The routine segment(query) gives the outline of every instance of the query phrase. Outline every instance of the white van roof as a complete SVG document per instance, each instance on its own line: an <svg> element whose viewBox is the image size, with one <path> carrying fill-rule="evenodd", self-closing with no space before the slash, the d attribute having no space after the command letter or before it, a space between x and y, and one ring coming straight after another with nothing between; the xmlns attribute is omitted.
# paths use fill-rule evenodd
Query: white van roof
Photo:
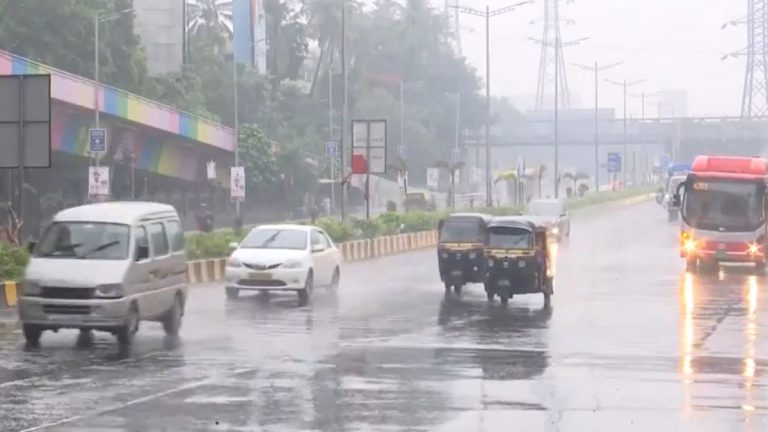
<svg viewBox="0 0 768 432"><path fill-rule="evenodd" d="M116 201L112 202L108 202L89 204L65 209L61 211L54 216L53 221L57 222L68 221L74 221L104 223L133 224L143 219L149 219L173 217L178 218L178 214L173 206L152 202L128 201Z"/></svg>

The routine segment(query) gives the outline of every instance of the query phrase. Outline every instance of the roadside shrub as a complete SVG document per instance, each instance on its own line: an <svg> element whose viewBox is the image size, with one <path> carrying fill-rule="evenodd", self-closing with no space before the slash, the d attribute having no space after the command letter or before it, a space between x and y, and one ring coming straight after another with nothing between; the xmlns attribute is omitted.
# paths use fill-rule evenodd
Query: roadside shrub
<svg viewBox="0 0 768 432"><path fill-rule="evenodd" d="M24 273L25 268L29 259L29 255L27 250L25 247L15 246L8 246L0 245L0 281L5 280L18 280L22 278Z"/></svg>
<svg viewBox="0 0 768 432"><path fill-rule="evenodd" d="M354 238L354 231L350 225L343 223L339 220L330 218L321 218L316 221L316 225L323 229L331 238L336 243L348 241Z"/></svg>
<svg viewBox="0 0 768 432"><path fill-rule="evenodd" d="M392 212L388 212L380 215L377 219L381 230L380 235L390 235L397 234L401 231L402 223L402 218L400 214Z"/></svg>
<svg viewBox="0 0 768 432"><path fill-rule="evenodd" d="M186 237L186 251L188 260L194 260L208 258L218 258L230 256L231 251L229 244L233 242L240 242L243 236L237 236L230 230L221 230L216 232L206 233L200 233L188 234Z"/></svg>
<svg viewBox="0 0 768 432"><path fill-rule="evenodd" d="M357 230L360 238L367 239L373 238L379 235L382 231L382 226L378 219L373 219L369 220L363 219L356 219L352 221L353 227Z"/></svg>
<svg viewBox="0 0 768 432"><path fill-rule="evenodd" d="M397 205L393 200L392 202L391 200L387 202L386 207L386 211L389 213L397 212Z"/></svg>

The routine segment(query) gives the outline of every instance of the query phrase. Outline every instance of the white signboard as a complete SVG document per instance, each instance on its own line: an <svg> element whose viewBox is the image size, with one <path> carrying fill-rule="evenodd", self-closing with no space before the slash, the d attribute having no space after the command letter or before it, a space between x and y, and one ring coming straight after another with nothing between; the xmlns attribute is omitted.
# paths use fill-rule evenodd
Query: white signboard
<svg viewBox="0 0 768 432"><path fill-rule="evenodd" d="M246 179L245 174L244 167L232 167L230 175L230 190L231 200L234 202L241 202L245 200L245 181Z"/></svg>
<svg viewBox="0 0 768 432"><path fill-rule="evenodd" d="M386 172L387 147L386 146L387 136L386 132L387 128L386 120L354 120L352 123L352 133L353 155L363 156L367 162L368 170L369 174L382 174Z"/></svg>
<svg viewBox="0 0 768 432"><path fill-rule="evenodd" d="M207 179L209 180L213 180L217 178L216 169L216 165L215 161L211 160L212 161L207 162L206 167Z"/></svg>
<svg viewBox="0 0 768 432"><path fill-rule="evenodd" d="M436 190L439 185L439 173L440 173L438 168L427 168L427 185L428 189L432 190Z"/></svg>
<svg viewBox="0 0 768 432"><path fill-rule="evenodd" d="M110 171L108 166L91 166L89 169L89 182L88 195L90 200L105 200L109 198L110 190Z"/></svg>

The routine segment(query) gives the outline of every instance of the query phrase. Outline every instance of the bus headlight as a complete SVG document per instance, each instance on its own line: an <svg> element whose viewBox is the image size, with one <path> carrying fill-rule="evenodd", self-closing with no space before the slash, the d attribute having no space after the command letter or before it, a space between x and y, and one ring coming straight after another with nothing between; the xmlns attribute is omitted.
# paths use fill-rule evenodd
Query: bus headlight
<svg viewBox="0 0 768 432"><path fill-rule="evenodd" d="M760 253L760 248L758 244L754 243L750 244L749 245L748 250L749 254L754 255Z"/></svg>
<svg viewBox="0 0 768 432"><path fill-rule="evenodd" d="M692 239L685 239L683 245L683 249L688 253L695 252L696 250L696 242Z"/></svg>

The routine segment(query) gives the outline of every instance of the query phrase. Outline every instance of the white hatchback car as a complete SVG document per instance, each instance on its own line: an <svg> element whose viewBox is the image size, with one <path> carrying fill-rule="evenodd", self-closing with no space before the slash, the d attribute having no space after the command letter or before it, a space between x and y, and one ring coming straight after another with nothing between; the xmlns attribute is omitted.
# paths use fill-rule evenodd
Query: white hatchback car
<svg viewBox="0 0 768 432"><path fill-rule="evenodd" d="M252 229L239 245L233 243L234 250L226 264L225 277L226 295L230 298L238 297L240 291L295 291L298 295L300 305L306 304L314 286L328 286L335 289L339 283L342 257L340 252L326 233L318 227L299 225L264 225Z"/></svg>

